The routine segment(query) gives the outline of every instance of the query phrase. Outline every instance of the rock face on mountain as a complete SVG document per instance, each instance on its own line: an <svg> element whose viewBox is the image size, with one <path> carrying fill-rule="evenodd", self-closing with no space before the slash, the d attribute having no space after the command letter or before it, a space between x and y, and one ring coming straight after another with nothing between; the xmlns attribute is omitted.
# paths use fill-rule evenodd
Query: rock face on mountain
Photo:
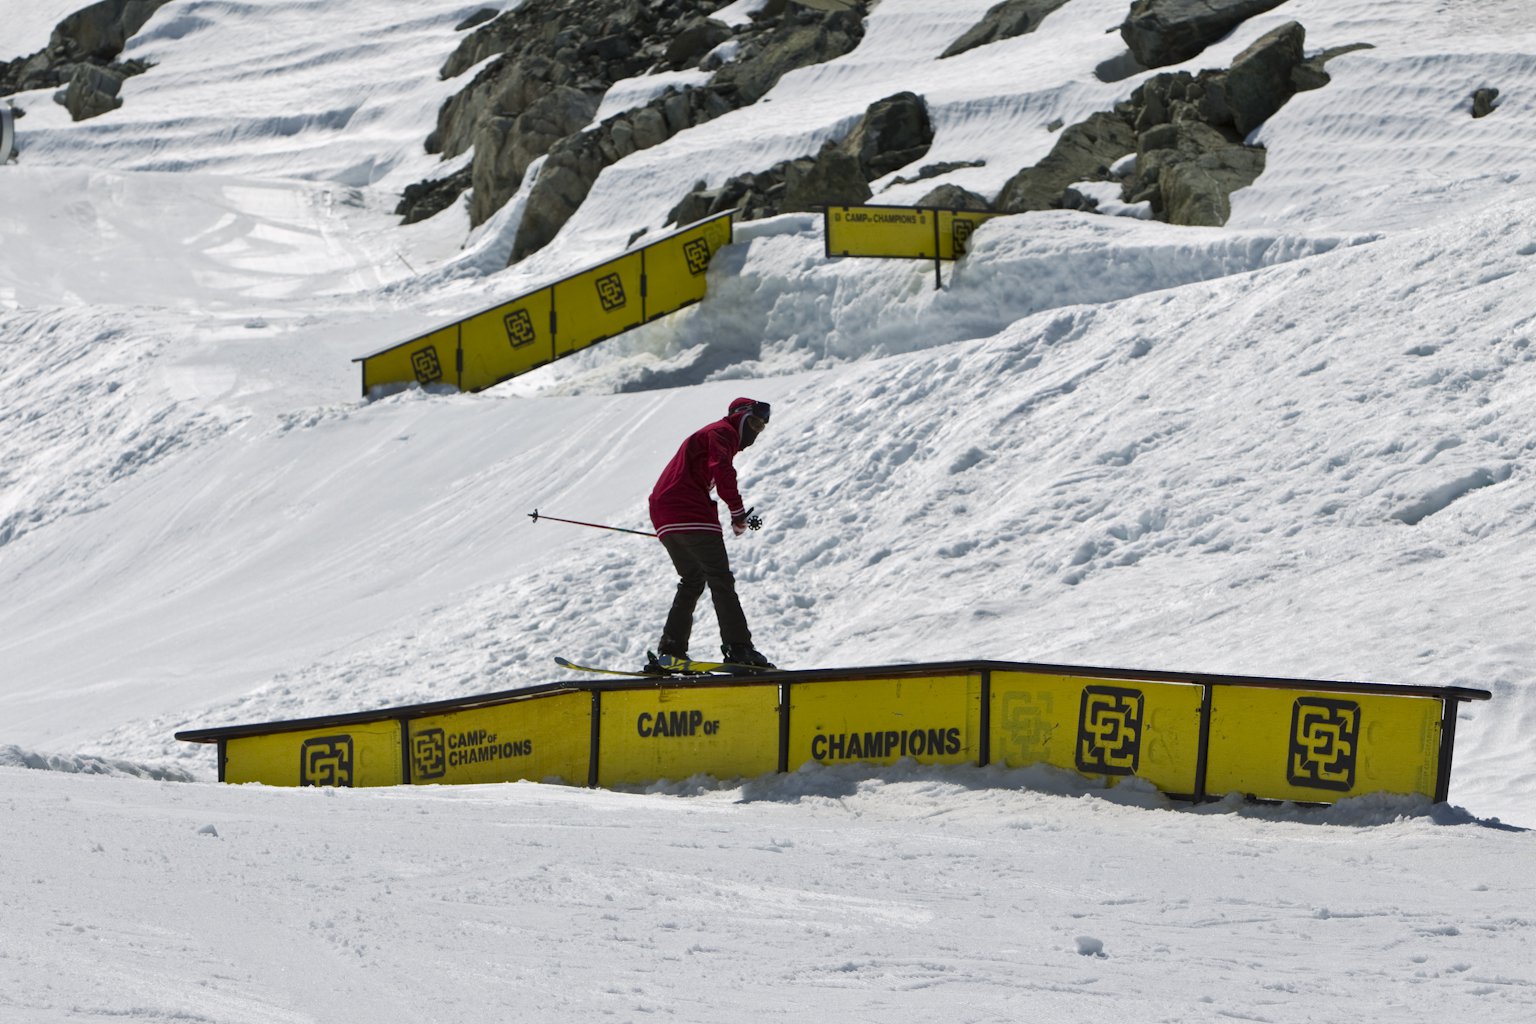
<svg viewBox="0 0 1536 1024"><path fill-rule="evenodd" d="M1035 31L1047 15L1064 5L1069 0L1005 0L987 11L982 20L965 33L941 54L941 58L949 58L978 47Z"/></svg>
<svg viewBox="0 0 1536 1024"><path fill-rule="evenodd" d="M818 154L780 163L764 171L737 176L718 188L707 188L702 181L669 213L668 224L684 224L728 210L737 210L749 220L790 212L808 211L831 205L853 205L867 201L872 194L869 182L924 157L933 142L933 130L924 100L912 92L903 92L875 102L842 141L826 143Z"/></svg>
<svg viewBox="0 0 1536 1024"><path fill-rule="evenodd" d="M1230 215L1230 193L1251 184L1264 169L1265 151L1243 141L1299 90L1320 87L1329 80L1322 61L1354 47L1342 48L1308 62L1303 59L1304 28L1291 21L1267 33L1239 54L1228 69L1163 73L1149 79L1111 112L1102 112L1064 130L1052 152L1038 164L1020 172L1004 186L995 203L997 210L1011 213L1081 205L1069 186L1081 181L1120 181L1125 202L1148 202L1154 217L1174 224L1212 226L1224 224ZM1120 178L1115 167L1134 152L1134 169Z"/></svg>
<svg viewBox="0 0 1536 1024"><path fill-rule="evenodd" d="M547 244L577 209L604 168L630 154L665 141L677 133L759 100L787 71L847 54L862 39L864 4L833 5L834 11L783 0L771 0L735 30L706 17L718 4L710 0L592 0L577 6L558 0L529 0L474 30L444 66L443 77L453 77L489 60L468 86L445 103L427 146L448 160L474 148L470 172L410 187L398 210L409 222L427 217L453 203L466 185L472 186L471 222L481 224L517 193L534 162L543 158L513 244L514 263ZM646 104L591 125L603 94L612 83L644 74L695 69L712 73L703 85L671 89Z"/></svg>
<svg viewBox="0 0 1536 1024"><path fill-rule="evenodd" d="M1131 52L1144 68L1155 68L1181 63L1195 56L1249 18L1279 6L1285 0L1134 0L1120 31Z"/></svg>
<svg viewBox="0 0 1536 1024"><path fill-rule="evenodd" d="M101 0L61 20L52 33L47 47L31 55L0 64L0 96L38 89L62 87L55 97L77 121L98 115L122 105L118 93L123 80L150 67L143 61L116 61L128 42L168 0Z"/></svg>

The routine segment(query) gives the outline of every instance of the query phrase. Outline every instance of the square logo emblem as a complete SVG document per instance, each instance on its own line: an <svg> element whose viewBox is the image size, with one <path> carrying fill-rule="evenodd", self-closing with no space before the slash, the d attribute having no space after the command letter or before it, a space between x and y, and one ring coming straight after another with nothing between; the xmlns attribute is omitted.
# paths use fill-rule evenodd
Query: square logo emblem
<svg viewBox="0 0 1536 1024"><path fill-rule="evenodd" d="M952 223L952 242L954 258L958 259L966 254L969 240L976 226L975 222L956 217Z"/></svg>
<svg viewBox="0 0 1536 1024"><path fill-rule="evenodd" d="M686 244L683 249L688 268L694 276L702 275L707 271L712 254L707 240L699 238Z"/></svg>
<svg viewBox="0 0 1536 1024"><path fill-rule="evenodd" d="M1347 700L1303 697L1296 700L1293 710L1287 780L1293 785L1347 792L1355 786L1361 718L1360 704Z"/></svg>
<svg viewBox="0 0 1536 1024"><path fill-rule="evenodd" d="M607 312L613 312L625 306L627 301L622 279L618 273L613 273L597 279L596 284L597 294L603 309Z"/></svg>
<svg viewBox="0 0 1536 1024"><path fill-rule="evenodd" d="M413 371L418 382L423 386L431 384L441 380L443 375L440 359L434 346L429 346L411 354L411 362Z"/></svg>
<svg viewBox="0 0 1536 1024"><path fill-rule="evenodd" d="M1082 693L1075 762L1079 770L1088 773L1111 775L1133 775L1138 771L1143 732L1144 695L1140 690L1110 686L1086 686Z"/></svg>
<svg viewBox="0 0 1536 1024"><path fill-rule="evenodd" d="M432 728L413 734L411 747L413 779L435 779L443 777L446 773L446 740L444 729Z"/></svg>
<svg viewBox="0 0 1536 1024"><path fill-rule="evenodd" d="M300 786L321 786L352 787L354 777L354 754L352 738L348 735L336 735L308 739L301 744Z"/></svg>
<svg viewBox="0 0 1536 1024"><path fill-rule="evenodd" d="M519 308L507 314L504 318L504 324L511 347L516 348L533 343L536 339L536 333L531 316L526 309Z"/></svg>

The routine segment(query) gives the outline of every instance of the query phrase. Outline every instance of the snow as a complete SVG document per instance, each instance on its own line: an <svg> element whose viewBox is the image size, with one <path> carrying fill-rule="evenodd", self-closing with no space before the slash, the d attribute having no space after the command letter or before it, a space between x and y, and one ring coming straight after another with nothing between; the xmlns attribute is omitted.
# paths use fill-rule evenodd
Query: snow
<svg viewBox="0 0 1536 1024"><path fill-rule="evenodd" d="M1183 67L1218 66L1285 19L1306 25L1308 52L1366 41L1256 132L1269 162L1220 230L1062 212L988 221L937 290L930 263L825 259L817 219L795 214L738 226L701 306L479 395L404 394L363 403L354 358L620 251L637 229L657 232L684 190L815 151L883 95L910 88L927 96L939 136L923 162L987 161L916 185L877 184L877 202L911 202L941 180L989 193L1053 144L1052 120L1074 121L1127 95L1141 78L1102 83L1093 69L1120 56L1124 0L1073 0L1035 34L936 60L992 3L881 0L862 46L832 64L791 73L767 99L612 166L556 242L517 268L502 269L523 199L472 233L462 205L410 228L391 215L401 187L448 170L422 148L441 101L464 83L437 78L475 4L177 0L158 13L127 51L156 65L125 83L122 109L76 125L46 92L18 96L20 163L0 170L0 807L0 1019L28 1024L101 1018L238 1021L816 1017L911 1020L1530 1020L1536 1010L1536 884L1529 875L1536 796L1531 457L1536 389L1530 298L1536 242L1536 31L1518 5L1289 0ZM804 667L972 658L1468 686L1495 696L1461 709L1450 805L1380 795L1321 808L1176 804L1135 782L1112 790L1048 769L807 769L759 780L676 780L621 793L533 785L324 792L217 786L211 747L175 742L176 729L283 719L510 689L559 679L552 655L638 665L671 599L665 553L645 539L528 519L531 510L643 529L648 487L681 438L742 393L775 403L772 429L738 463L745 495L768 523L730 548L758 646L781 664ZM69 4L7 12L6 46L30 54ZM652 93L641 79L611 90L604 114ZM1470 118L1472 90L1501 89L1494 115ZM709 652L714 616L701 605L694 652Z"/></svg>

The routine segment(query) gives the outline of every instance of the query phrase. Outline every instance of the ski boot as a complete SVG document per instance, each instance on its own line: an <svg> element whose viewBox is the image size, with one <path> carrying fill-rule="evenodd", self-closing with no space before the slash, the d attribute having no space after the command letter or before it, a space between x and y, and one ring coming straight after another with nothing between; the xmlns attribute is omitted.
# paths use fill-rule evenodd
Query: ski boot
<svg viewBox="0 0 1536 1024"><path fill-rule="evenodd" d="M750 643L722 644L723 661L727 665L751 670L766 671L777 667L772 663Z"/></svg>

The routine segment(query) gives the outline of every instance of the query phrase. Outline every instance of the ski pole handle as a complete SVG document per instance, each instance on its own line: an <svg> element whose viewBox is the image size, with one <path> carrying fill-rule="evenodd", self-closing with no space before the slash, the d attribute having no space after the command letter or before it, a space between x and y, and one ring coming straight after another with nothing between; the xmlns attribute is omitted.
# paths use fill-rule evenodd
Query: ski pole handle
<svg viewBox="0 0 1536 1024"><path fill-rule="evenodd" d="M530 515L535 524L541 519L546 519L575 525L626 533L655 538L657 534L650 532L630 529L557 517L540 514L536 508Z"/></svg>

